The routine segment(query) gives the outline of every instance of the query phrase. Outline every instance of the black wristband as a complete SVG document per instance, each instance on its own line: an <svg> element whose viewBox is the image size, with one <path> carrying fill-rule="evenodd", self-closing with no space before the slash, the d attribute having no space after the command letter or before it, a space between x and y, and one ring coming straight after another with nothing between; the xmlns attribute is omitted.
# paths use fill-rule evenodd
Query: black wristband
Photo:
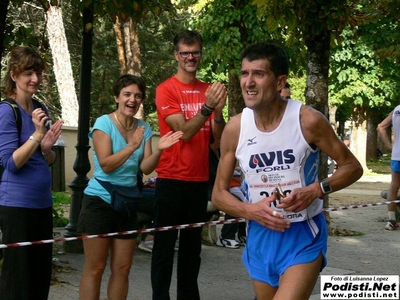
<svg viewBox="0 0 400 300"><path fill-rule="evenodd" d="M214 122L217 124L220 124L225 123L223 122L225 121L223 117L221 120L218 120L214 118Z"/></svg>
<svg viewBox="0 0 400 300"><path fill-rule="evenodd" d="M204 105L204 106L211 111L214 111L215 108L213 108L209 107L205 102Z"/></svg>

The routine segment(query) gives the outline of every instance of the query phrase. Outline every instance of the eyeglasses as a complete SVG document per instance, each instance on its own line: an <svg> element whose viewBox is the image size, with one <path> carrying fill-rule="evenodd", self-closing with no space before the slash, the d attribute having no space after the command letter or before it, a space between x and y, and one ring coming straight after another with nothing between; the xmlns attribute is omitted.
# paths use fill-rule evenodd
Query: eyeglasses
<svg viewBox="0 0 400 300"><path fill-rule="evenodd" d="M178 51L179 55L183 58L187 58L191 55L195 58L197 58L201 57L202 53L202 51L200 50L198 51L191 51L193 52L185 51Z"/></svg>

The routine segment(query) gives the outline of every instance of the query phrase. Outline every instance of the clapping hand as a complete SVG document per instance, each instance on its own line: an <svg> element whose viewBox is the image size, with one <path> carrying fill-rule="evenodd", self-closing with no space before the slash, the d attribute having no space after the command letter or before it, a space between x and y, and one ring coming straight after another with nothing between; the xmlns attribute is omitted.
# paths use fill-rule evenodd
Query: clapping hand
<svg viewBox="0 0 400 300"><path fill-rule="evenodd" d="M168 133L161 137L158 144L158 148L159 150L163 150L168 148L175 144L182 138L183 134L183 132L182 131L178 131L174 132L173 131L169 131Z"/></svg>
<svg viewBox="0 0 400 300"><path fill-rule="evenodd" d="M56 142L61 134L62 130L63 121L61 120L57 120L46 133L41 142L41 147L43 152L48 153Z"/></svg>
<svg viewBox="0 0 400 300"><path fill-rule="evenodd" d="M128 144L129 144L135 147L134 149L138 149L141 144L144 138L144 134L145 128L144 126L138 126L136 130L132 134L128 136Z"/></svg>
<svg viewBox="0 0 400 300"><path fill-rule="evenodd" d="M206 99L207 99L206 104L210 107L217 110L222 110L226 103L227 93L227 91L225 85L221 83L217 82L216 82L209 86L209 87L205 93Z"/></svg>

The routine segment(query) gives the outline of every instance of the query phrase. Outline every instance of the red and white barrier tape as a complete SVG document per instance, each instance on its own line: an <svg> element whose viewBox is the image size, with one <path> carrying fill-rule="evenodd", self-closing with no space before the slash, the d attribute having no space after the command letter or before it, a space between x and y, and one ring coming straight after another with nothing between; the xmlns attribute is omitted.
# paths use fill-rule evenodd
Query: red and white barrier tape
<svg viewBox="0 0 400 300"><path fill-rule="evenodd" d="M201 227L205 225L229 224L236 223L245 222L245 219L241 218L232 219L217 221L202 222L196 223L169 226L153 228L135 230L118 232L99 234L93 235L87 235L74 237L60 238L44 240L29 242L20 242L8 244L0 244L0 249L5 248L11 248L24 246L45 244L48 243L61 242L87 239L101 237L111 237L117 235L124 235L142 233L146 233L158 231L176 230L179 229L192 228Z"/></svg>
<svg viewBox="0 0 400 300"><path fill-rule="evenodd" d="M373 207L385 205L388 205L392 203L399 203L400 201L400 200L392 200L394 201L376 202L378 203L362 204L358 205L346 206L336 207L323 209L323 212L337 211L340 210L346 210L360 208L369 207Z"/></svg>
<svg viewBox="0 0 400 300"><path fill-rule="evenodd" d="M111 237L117 235L124 235L142 233L147 233L151 232L172 230L201 227L207 225L229 224L245 222L246 220L243 218L237 218L235 219L231 219L215 221L203 222L187 224L161 227L118 232L101 234L93 235L87 235L74 237L60 238L44 240L29 242L22 242L7 244L0 244L0 249L8 248L12 248L24 246L44 244L50 243L71 241L87 239L101 237ZM346 206L327 208L323 209L322 212L327 212L360 208L369 207L373 207L385 205L388 205L392 203L399 203L400 200L392 200L394 201L379 202L375 203Z"/></svg>

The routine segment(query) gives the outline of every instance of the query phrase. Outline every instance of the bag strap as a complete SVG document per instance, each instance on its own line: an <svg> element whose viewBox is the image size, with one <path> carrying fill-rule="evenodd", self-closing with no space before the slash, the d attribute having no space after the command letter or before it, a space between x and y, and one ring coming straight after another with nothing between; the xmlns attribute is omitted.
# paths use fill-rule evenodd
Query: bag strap
<svg viewBox="0 0 400 300"><path fill-rule="evenodd" d="M111 196L112 194L113 188L111 183L106 181L99 180L98 178L94 177L94 179L98 181L102 187L106 189Z"/></svg>
<svg viewBox="0 0 400 300"><path fill-rule="evenodd" d="M22 122L21 113L17 104L14 100L7 98L1 101L0 100L0 104L5 103L10 106L13 110L17 125L18 136L19 138L21 134ZM3 175L4 169L3 165L0 164L0 182L2 181L2 177Z"/></svg>
<svg viewBox="0 0 400 300"><path fill-rule="evenodd" d="M0 104L2 103L6 103L11 106L11 107L13 110L17 125L18 135L20 137L22 125L22 122L21 113L17 104L13 99L6 98L0 102Z"/></svg>
<svg viewBox="0 0 400 300"><path fill-rule="evenodd" d="M1 101L0 100L0 104L5 103L6 103L11 106L13 110L17 126L18 136L19 139L21 135L22 125L22 119L20 110L18 105L15 100L8 98L6 98ZM32 99L35 107L40 108L45 111L46 111L43 104L37 100L33 98ZM3 172L4 172L4 168L0 163L0 181L1 183Z"/></svg>
<svg viewBox="0 0 400 300"><path fill-rule="evenodd" d="M6 103L12 107L17 125L18 135L19 138L21 134L22 124L22 120L21 113L17 104L15 100L7 98L3 100L0 103ZM35 107L40 108L45 111L44 105L36 99L32 98L32 100L34 104Z"/></svg>

